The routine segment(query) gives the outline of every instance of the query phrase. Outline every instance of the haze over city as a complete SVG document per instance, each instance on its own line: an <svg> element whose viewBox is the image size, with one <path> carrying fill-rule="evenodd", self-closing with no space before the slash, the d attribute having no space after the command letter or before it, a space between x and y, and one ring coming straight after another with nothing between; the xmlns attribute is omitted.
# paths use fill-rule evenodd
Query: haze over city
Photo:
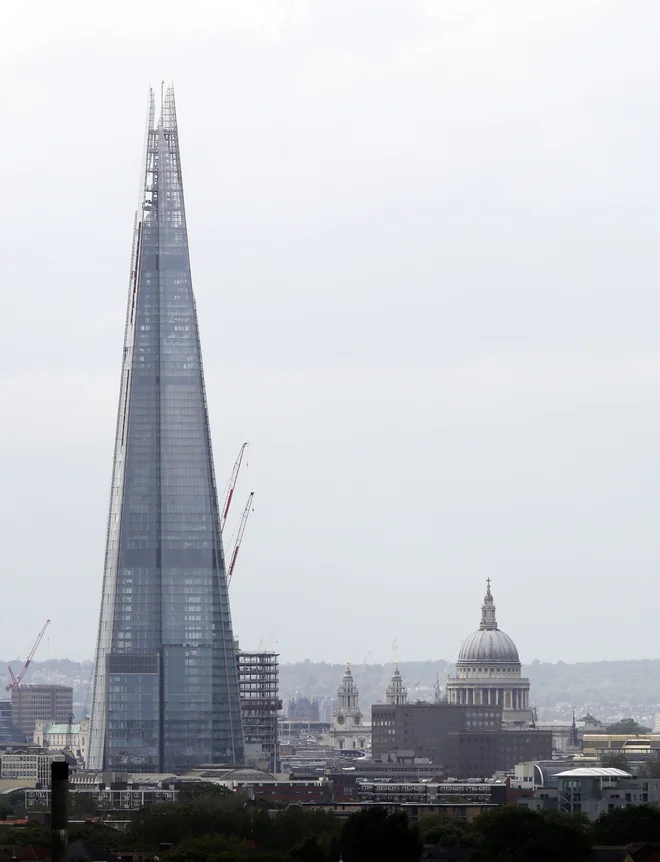
<svg viewBox="0 0 660 862"><path fill-rule="evenodd" d="M657 212L660 65L655 47L660 8L652 2L321 2L160 3L158 11L125 2L92 5L67 1L11 6L0 34L4 122L0 240L8 314L0 351L0 391L6 419L0 432L0 516L7 608L0 633L0 657L22 656L47 617L53 620L39 657L92 658L98 621L131 239L148 84L176 83L190 243L218 484L221 492L242 441L251 441L228 534L249 491L256 491L254 510L231 588L234 632L245 647L275 649L283 662L305 659L389 661L395 637L400 659L454 658L461 640L477 626L486 577L492 577L501 628L514 636L523 662L658 658L652 590L658 565L658 462L659 392Z"/></svg>

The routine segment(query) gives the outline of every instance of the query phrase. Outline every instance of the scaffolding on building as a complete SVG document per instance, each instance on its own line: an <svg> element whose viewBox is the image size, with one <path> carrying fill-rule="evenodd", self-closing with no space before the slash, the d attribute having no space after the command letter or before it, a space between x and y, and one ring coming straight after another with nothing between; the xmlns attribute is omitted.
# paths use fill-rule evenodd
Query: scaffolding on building
<svg viewBox="0 0 660 862"><path fill-rule="evenodd" d="M276 774L280 768L278 729L278 714L282 707L282 702L279 697L278 686L279 667L278 662L278 654L273 652L249 652L239 651L237 655L240 699L247 759L254 758L255 764Z"/></svg>

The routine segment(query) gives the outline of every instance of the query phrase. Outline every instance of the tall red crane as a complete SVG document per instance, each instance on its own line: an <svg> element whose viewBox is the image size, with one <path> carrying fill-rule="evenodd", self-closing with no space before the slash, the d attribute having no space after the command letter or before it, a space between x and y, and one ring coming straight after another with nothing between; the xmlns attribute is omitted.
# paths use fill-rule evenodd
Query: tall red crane
<svg viewBox="0 0 660 862"><path fill-rule="evenodd" d="M228 513L232 500L234 491L245 450L249 443L245 441L240 450L233 469L221 516L220 523L221 530L224 529Z"/></svg>
<svg viewBox="0 0 660 862"><path fill-rule="evenodd" d="M6 688L7 691L20 686L21 682L24 677L33 658L39 646L47 628L51 621L48 619L38 635L32 647L25 663L16 677L10 666L8 667L11 683Z"/></svg>
<svg viewBox="0 0 660 862"><path fill-rule="evenodd" d="M233 548L227 573L227 583L230 584L241 543L250 512L253 511L252 505L254 492L251 492L241 518L237 534L236 541Z"/></svg>

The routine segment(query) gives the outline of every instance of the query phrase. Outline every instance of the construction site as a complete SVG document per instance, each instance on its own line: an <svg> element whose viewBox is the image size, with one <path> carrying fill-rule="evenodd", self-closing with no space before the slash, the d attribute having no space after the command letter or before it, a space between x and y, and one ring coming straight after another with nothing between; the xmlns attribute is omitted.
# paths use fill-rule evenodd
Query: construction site
<svg viewBox="0 0 660 862"><path fill-rule="evenodd" d="M278 654L269 651L248 652L237 649L237 660L240 700L245 746L246 764L274 773L278 772L280 767L278 728L278 717L282 706L278 687L279 677ZM227 584L231 583L248 519L253 507L254 492L251 492L241 515L232 549L227 558ZM234 465L226 494L221 517L221 527L223 533L234 492L248 443L243 443Z"/></svg>

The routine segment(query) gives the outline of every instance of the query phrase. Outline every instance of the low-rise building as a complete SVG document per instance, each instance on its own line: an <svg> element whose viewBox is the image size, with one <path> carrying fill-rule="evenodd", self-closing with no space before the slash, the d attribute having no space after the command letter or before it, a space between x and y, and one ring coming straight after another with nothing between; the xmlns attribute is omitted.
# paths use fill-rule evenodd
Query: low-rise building
<svg viewBox="0 0 660 862"><path fill-rule="evenodd" d="M557 788L557 775L580 765L598 766L598 761L587 763L582 760L533 760L516 764L513 777L511 782L514 787L533 790L540 788Z"/></svg>
<svg viewBox="0 0 660 862"><path fill-rule="evenodd" d="M660 804L660 779L638 779L622 769L595 767L582 767L557 774L558 808L568 813L583 812L593 820L602 813L622 807L647 804Z"/></svg>
<svg viewBox="0 0 660 862"><path fill-rule="evenodd" d="M361 759L342 770L360 778L368 780L391 781L402 783L418 782L424 780L437 782L446 778L446 771L442 765L433 762L430 758L417 756L413 750L394 750L385 755L370 759ZM334 769L328 772L333 774L340 770Z"/></svg>
<svg viewBox="0 0 660 862"><path fill-rule="evenodd" d="M136 810L156 803L171 802L176 801L178 790L154 786L126 785L112 788L102 784L97 786L79 787L72 787L71 792L93 801L97 807L99 811L111 811ZM51 788L40 788L25 790L25 804L26 812L35 811L49 811L51 804Z"/></svg>
<svg viewBox="0 0 660 862"><path fill-rule="evenodd" d="M355 813L373 806L385 807L391 812L405 812L409 820L414 823L430 816L439 816L446 820L453 820L471 822L481 814L496 806L486 803L431 803L427 804L398 802L384 803L356 802L339 801L326 804L309 804L302 806L309 810L321 810L333 813L339 820L345 820Z"/></svg>
<svg viewBox="0 0 660 862"><path fill-rule="evenodd" d="M653 756L660 752L660 734L643 734L639 735L598 733L585 733L583 737L583 751L585 756L600 758L613 753L624 754L627 758L644 759Z"/></svg>
<svg viewBox="0 0 660 862"><path fill-rule="evenodd" d="M555 777L557 784L556 788L549 787L536 789L532 798L519 799L518 804L535 809L551 808L569 813L583 813L593 820L603 813L619 808L649 804L660 807L660 779L635 778L629 773L621 769L600 767L580 767L559 772Z"/></svg>
<svg viewBox="0 0 660 862"><path fill-rule="evenodd" d="M0 756L0 779L16 779L33 781L46 785L50 783L51 765L54 759L62 760L62 754L49 753L43 750L31 751L26 748L4 752Z"/></svg>
<svg viewBox="0 0 660 862"><path fill-rule="evenodd" d="M35 745L52 750L69 750L84 762L86 761L89 735L89 719L84 719L79 722L65 723L54 723L41 720L36 722L33 737L33 741Z"/></svg>
<svg viewBox="0 0 660 862"><path fill-rule="evenodd" d="M256 801L265 800L274 802L327 804L333 800L333 784L326 779L308 781L284 780L275 780L268 782L260 782L241 784L237 784L233 790L248 799Z"/></svg>
<svg viewBox="0 0 660 862"><path fill-rule="evenodd" d="M358 797L359 801L383 804L405 803L424 804L459 804L472 803L497 805L506 803L508 799L508 782L503 780L494 782L446 782L428 783L424 782L410 783L371 782L361 781L357 782Z"/></svg>

